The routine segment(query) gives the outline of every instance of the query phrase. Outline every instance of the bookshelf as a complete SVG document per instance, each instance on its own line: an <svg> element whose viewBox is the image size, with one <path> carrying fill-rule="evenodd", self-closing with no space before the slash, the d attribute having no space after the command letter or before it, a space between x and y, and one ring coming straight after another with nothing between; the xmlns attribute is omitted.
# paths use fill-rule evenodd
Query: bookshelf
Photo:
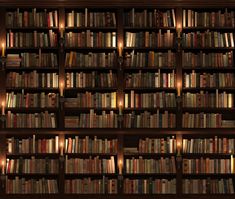
<svg viewBox="0 0 235 199"><path fill-rule="evenodd" d="M6 48L7 50L5 66L6 80L6 100L5 102L7 114L5 126L8 128L56 128L58 115L57 111L59 98L58 93L58 73L59 69L58 62L57 46L58 20L58 10L48 9L21 9L18 8L6 10ZM30 114L26 114L28 108ZM2 52L2 56L6 53ZM43 108L50 108L48 110Z"/></svg>
<svg viewBox="0 0 235 199"><path fill-rule="evenodd" d="M95 137L87 136L81 138L77 135L73 136L70 135L65 137L65 193L68 194L74 193L81 194L118 194L118 181L117 176L118 172L117 163L118 141L117 138L108 137L101 137L93 136Z"/></svg>
<svg viewBox="0 0 235 199"><path fill-rule="evenodd" d="M201 10L195 9L183 9L183 26L182 45L183 55L182 53L183 65L184 84L183 93L183 127L190 128L190 127L203 128L210 127L214 128L219 127L219 128L234 127L234 121L230 117L227 110L232 110L233 106L233 91L234 87L233 78L233 72L228 72L226 71L233 67L233 53L234 43L233 39L234 19L234 14L233 10L225 9L212 10L208 9ZM196 108L201 107L196 112L192 107ZM204 67L209 69L204 70ZM193 104L187 104L191 102Z"/></svg>
<svg viewBox="0 0 235 199"><path fill-rule="evenodd" d="M0 99L1 103L0 132L0 197L9 198L136 198L144 197L173 198L234 198L234 93L235 89L234 70L234 27L235 3L229 0L199 1L186 0L174 2L168 0L155 2L114 0L112 4L106 0L99 2L91 0L91 2L59 1L54 2L40 1L25 2L10 0L6 2L0 1L0 9L3 14L0 20L0 42L4 44L0 49L1 56L0 75Z"/></svg>
<svg viewBox="0 0 235 199"><path fill-rule="evenodd" d="M6 146L7 150L6 157L6 166L5 170L6 174L6 194L26 194L35 193L39 194L46 193L52 194L53 193L58 193L59 156L58 136L53 136L49 135L41 137L40 135L32 135L30 136L27 135L23 136L15 136L17 137L10 136L6 138L7 142Z"/></svg>
<svg viewBox="0 0 235 199"><path fill-rule="evenodd" d="M175 136L158 137L146 136L126 136L124 140L123 146L124 166L124 194L161 194L172 195L176 194L176 166L175 162L176 150L176 141Z"/></svg>
<svg viewBox="0 0 235 199"><path fill-rule="evenodd" d="M65 50L66 54L65 63L65 72L66 80L65 89L65 128L71 127L78 128L117 128L117 105L116 101L117 95L117 53L116 49L117 43L117 21L116 10L100 10L84 8L85 9L65 10L66 23L65 26ZM74 111L70 110L75 107Z"/></svg>
<svg viewBox="0 0 235 199"><path fill-rule="evenodd" d="M231 135L226 137L218 135L211 136L207 135L202 137L197 135L192 135L188 136L183 136L183 169L184 183L187 181L188 186L183 183L183 190L184 194L188 194L193 193L191 186L196 186L197 190L195 194L202 193L204 194L209 193L213 194L220 193L230 193L232 187L230 186L233 180L232 176L234 172L234 161L233 157L234 153L234 139ZM205 183L206 186L201 186L197 183ZM223 182L223 186L219 183ZM210 183L214 185L210 186Z"/></svg>
<svg viewBox="0 0 235 199"><path fill-rule="evenodd" d="M176 128L176 120L175 113L176 103L175 90L176 76L175 71L176 67L175 32L175 9L164 10L154 9L137 9L133 8L124 10L124 52L124 124L124 128ZM164 104L167 100L168 104Z"/></svg>
<svg viewBox="0 0 235 199"><path fill-rule="evenodd" d="M233 35L234 24L233 19L234 11L226 9L205 9L201 10L197 9L183 9L182 67L184 84L183 93L183 110L182 128L219 128L234 127L230 113L233 109L234 104L233 97L234 88L233 81L233 72L229 72L233 65L233 50L234 46ZM183 139L183 158L182 165L183 175L182 179L183 183L182 188L184 194L228 194L233 193L233 181L232 174L234 171L233 149L232 138L218 137L205 137L203 139L200 137L196 138L194 137ZM193 144L195 140L197 147Z"/></svg>

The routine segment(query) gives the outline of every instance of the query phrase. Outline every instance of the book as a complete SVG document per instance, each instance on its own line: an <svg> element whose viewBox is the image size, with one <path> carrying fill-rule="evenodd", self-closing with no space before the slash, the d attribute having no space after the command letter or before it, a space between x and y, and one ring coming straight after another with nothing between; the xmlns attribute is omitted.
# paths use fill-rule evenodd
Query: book
<svg viewBox="0 0 235 199"><path fill-rule="evenodd" d="M164 11L155 9L153 11L152 9L146 10L148 9L137 10L134 8L130 9L132 10L128 10L124 12L124 25L128 27L146 27L144 28L153 27L176 27L175 16L175 10L173 9Z"/></svg>
<svg viewBox="0 0 235 199"><path fill-rule="evenodd" d="M98 138L95 135L94 138L93 138L86 136L84 137L86 138L82 138L78 136L74 136L76 137L69 137L65 139L65 153L71 153L69 154L76 153L80 153L84 154L89 153L98 153L102 154L104 153L108 154L113 153L117 153L117 148L118 144L117 143L117 139L110 139L104 138L106 139Z"/></svg>
<svg viewBox="0 0 235 199"><path fill-rule="evenodd" d="M82 113L78 115L80 116L74 116L66 115L65 118L65 128L117 128L118 126L117 113L112 112L114 111L109 111L109 113L106 113L106 111L102 111L102 113L97 113L92 109L90 109L90 113Z"/></svg>
<svg viewBox="0 0 235 199"><path fill-rule="evenodd" d="M92 32L89 30L86 31L77 33L73 32L66 32L65 37L65 46L68 47L79 47L95 48L115 48L117 44L116 43L116 32Z"/></svg>
<svg viewBox="0 0 235 199"><path fill-rule="evenodd" d="M50 30L49 29L48 33L44 32L39 32L35 30L32 32L12 32L12 30L11 29L8 33L7 31L7 42L6 47L9 48L52 48L57 47L57 35L54 31Z"/></svg>
<svg viewBox="0 0 235 199"><path fill-rule="evenodd" d="M70 51L69 53L66 53L65 62L65 67L68 68L78 67L79 68L100 68L113 67L116 65L117 57L116 53L115 51L111 53L104 52L98 53L89 52L87 53L78 53L74 51Z"/></svg>
<svg viewBox="0 0 235 199"><path fill-rule="evenodd" d="M140 179L135 179L125 178L124 181L124 193L127 194L175 194L176 192L176 179L154 179L150 178Z"/></svg>
<svg viewBox="0 0 235 199"><path fill-rule="evenodd" d="M57 124L57 119L55 113L49 113L48 111L35 113L30 114L22 113L13 113L10 111L8 111L7 114L6 123L6 127L9 128L56 128Z"/></svg>
<svg viewBox="0 0 235 199"><path fill-rule="evenodd" d="M43 194L47 193L50 194L54 194L59 193L58 188L57 180L53 179L44 179L46 178L33 179L19 178L18 176L13 179L9 179L7 176L6 183L6 193L9 194L32 194L39 193Z"/></svg>
<svg viewBox="0 0 235 199"><path fill-rule="evenodd" d="M133 111L130 113L125 113L124 116L124 122L123 124L125 128L175 128L176 126L176 115L173 113L169 113L168 111L164 111L164 113L160 113L158 109L157 113L153 113L146 111L145 111L141 113L136 113Z"/></svg>
<svg viewBox="0 0 235 199"><path fill-rule="evenodd" d="M99 156L93 157L90 156L88 159L78 158L70 158L66 155L65 161L66 173L67 174L91 174L89 173L98 174L112 174L116 173L115 162L114 158L112 155L110 158L104 159L100 158Z"/></svg>
<svg viewBox="0 0 235 199"><path fill-rule="evenodd" d="M210 179L184 179L183 182L183 193L186 194L228 194L233 194L234 192L234 187L231 178L225 179L212 179L208 178Z"/></svg>
<svg viewBox="0 0 235 199"><path fill-rule="evenodd" d="M209 27L207 28L216 27L231 27L231 28L235 27L234 20L234 12L233 10L229 10L228 12L227 8L225 9L217 9L214 11L208 11L204 12L199 10L184 9L183 12L183 27Z"/></svg>
<svg viewBox="0 0 235 199"><path fill-rule="evenodd" d="M46 9L42 10L43 9L32 8L32 11L17 8L16 11L7 11L6 14L6 25L8 28L13 27L46 27L50 28L54 27L58 27L58 11L56 10L52 10L50 11Z"/></svg>
<svg viewBox="0 0 235 199"><path fill-rule="evenodd" d="M110 179L106 177L102 176L104 177L101 179L93 179L89 177L89 178L76 179L66 180L65 183L65 193L70 194L117 194L118 192L118 184L117 179Z"/></svg>
<svg viewBox="0 0 235 199"><path fill-rule="evenodd" d="M176 100L175 102L176 97L174 93L157 92L155 93L138 93L133 90L132 89L130 93L125 93L125 108L155 108L172 107L176 107Z"/></svg>

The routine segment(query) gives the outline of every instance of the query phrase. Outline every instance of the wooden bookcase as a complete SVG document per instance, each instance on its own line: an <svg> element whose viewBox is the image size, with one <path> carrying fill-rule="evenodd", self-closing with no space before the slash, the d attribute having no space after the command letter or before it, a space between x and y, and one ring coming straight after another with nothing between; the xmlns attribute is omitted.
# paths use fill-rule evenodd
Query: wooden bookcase
<svg viewBox="0 0 235 199"><path fill-rule="evenodd" d="M31 114L45 111L55 113L56 123L56 128L7 128L6 123L7 116L1 116L0 131L0 161L6 168L6 162L10 160L30 159L34 158L38 159L55 160L58 166L55 173L46 172L38 173L11 172L0 176L0 198L7 198L117 198L150 198L154 197L163 198L234 198L234 194L223 193L213 193L213 188L211 180L232 179L233 188L235 183L234 171L211 173L196 172L188 173L184 172L186 160L205 159L216 160L231 159L235 153L233 146L229 146L227 151L221 152L186 152L183 145L184 140L207 139L212 143L220 139L234 139L235 127L229 128L193 127L183 128L183 116L186 112L193 113L217 113L222 114L222 118L228 120L234 120L234 98L230 107L214 106L209 101L210 107L200 106L186 106L184 96L188 93L193 94L202 92L212 94L225 92L235 96L235 84L228 86L219 86L218 81L216 86L192 87L185 87L185 78L186 74L198 73L203 74L228 74L232 76L235 83L234 70L234 46L186 46L183 39L186 33L218 32L223 34L230 33L235 36L234 27L223 25L207 26L184 26L184 10L196 11L200 13L225 12L235 11L235 2L231 0L197 1L190 0L176 1L169 0L151 1L135 1L115 0L111 2L106 0L101 2L93 0L89 1L56 1L37 0L29 2L11 0L7 1L0 1L0 10L2 14L0 21L0 43L7 44L7 32L19 32L32 33L36 31L40 33L46 33L50 30L55 33L56 42L54 47L39 47L27 46L6 48L6 55L12 54L31 53L54 53L59 64L54 67L43 67L33 66L21 68L15 67L8 68L6 65L7 57L1 57L0 78L0 102L5 101L7 92L22 93L22 88L7 88L8 76L10 72L27 73L35 71L39 73L56 73L58 77L57 85L53 88L33 87L30 84L24 88L24 93L53 93L57 94L56 106L42 108L38 106L26 108L22 107L5 108L6 112ZM57 26L49 27L6 27L6 13L10 11L15 12L19 8L20 12L25 11L31 12L33 8L43 12L57 11L58 21ZM56 180L58 191L57 193L6 194L6 188L7 180L16 178L37 179ZM23 139L44 139L48 140L57 136L57 151L52 153L39 153L35 152L17 153L9 154L9 139L13 138L21 143ZM67 23L67 15L73 11L85 16L85 12L114 13L116 20L116 24L90 27L88 18L88 25L76 27ZM97 139L108 140L115 139L117 143L117 152L78 152L72 140L70 144L76 152L68 152L65 148L69 139ZM115 172L82 172L66 173L67 161L76 159L91 160L95 158L105 161L114 158ZM145 26L129 24L125 21L127 14L144 12L168 12L169 21L174 12L175 18L175 25ZM169 171L163 172L159 171L126 173L128 164L142 158L144 160L161 161L174 159L174 172ZM141 125L137 128L135 117L141 113L154 114L164 113L166 111L175 115L174 125L160 125L148 128L149 124ZM172 105L167 104L154 106L149 105L137 106L125 101L133 92L139 95L139 100L145 94L150 95L158 93L166 95L171 95ZM108 33L111 41L110 46L102 45L79 45L75 42L71 42L72 45L67 45L67 34L93 34L93 42L96 34ZM115 122L111 125L102 124L102 128L95 126L91 129L90 124L85 122L94 120L86 115L81 122L72 126L66 125L65 118L82 114L88 114L93 112L99 115L112 113ZM139 45L127 45L127 37L128 33L142 34L138 40L144 40L144 35L154 33L163 35L172 34L172 45L168 46L163 41L162 46L150 44L148 39ZM78 94L89 92L91 96L103 94L107 102L111 102L111 93L115 93L116 97L114 104L105 103L94 107L78 105L72 106L68 98L76 98ZM187 65L192 59L185 60L185 53L198 54L204 54L206 62L209 58L208 53L219 54L226 60L230 56L232 60L230 65L221 66L204 64L192 65ZM158 139L170 144L168 138L172 138L174 144L172 153L166 150L159 153L154 151L142 152L139 145L140 140ZM100 193L92 194L87 191L83 193L69 193L65 190L71 186L72 181L86 179L87 187L92 188L94 180L99 180L98 184L101 188ZM92 86L69 86L66 77L72 73L89 74L93 77L98 77ZM147 81L151 76L164 74L172 73L175 78L173 86L150 86ZM70 52L80 53L82 59L86 56L94 56L95 63L82 65L75 64L71 66L66 65L66 59ZM183 185L186 179L201 179L196 183L190 187L205 183L207 193L201 194L185 193ZM162 180L160 184L175 180L171 182L175 193L160 193L165 191L165 187L154 195L153 184L156 179ZM127 179L136 183L135 186L143 186L147 184L146 190L136 188L141 193L133 193L129 194L125 193ZM127 86L127 79L136 74L147 74L146 78L136 86ZM127 64L127 59L138 53L145 58L144 64ZM107 74L105 78L108 79L111 73L117 79L114 84L100 86L101 82L100 74ZM97 62L102 56L113 61L103 67ZM146 57L152 52L156 58L156 64L151 65ZM165 56L170 54L171 62L168 58L163 58L163 64L158 63L160 57ZM108 194L110 187L115 189L116 193ZM60 94L61 82L64 89L62 97ZM125 148L132 148L136 151L127 152ZM138 121L140 123L146 119L141 116ZM115 40L112 46L113 32L115 36ZM119 54L120 43L122 47L122 53ZM178 97L177 86L181 89ZM83 95L83 101L87 102L87 98ZM128 127L127 120L131 121ZM223 145L228 145L225 140ZM137 21L138 17L132 19Z"/></svg>

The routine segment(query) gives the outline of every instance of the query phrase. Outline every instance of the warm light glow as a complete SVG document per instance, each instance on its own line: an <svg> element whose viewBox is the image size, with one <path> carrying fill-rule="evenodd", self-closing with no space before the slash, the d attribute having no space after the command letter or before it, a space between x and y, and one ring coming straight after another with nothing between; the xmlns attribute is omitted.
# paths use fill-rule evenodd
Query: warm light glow
<svg viewBox="0 0 235 199"><path fill-rule="evenodd" d="M177 141L177 148L180 148L181 146L181 142L179 141Z"/></svg>
<svg viewBox="0 0 235 199"><path fill-rule="evenodd" d="M2 50L1 48L2 52L2 57L5 57L5 43L2 43Z"/></svg>
<svg viewBox="0 0 235 199"><path fill-rule="evenodd" d="M5 161L3 159L1 162L1 174L5 174Z"/></svg>
<svg viewBox="0 0 235 199"><path fill-rule="evenodd" d="M62 80L60 83L60 96L63 96L64 88L64 84Z"/></svg>
<svg viewBox="0 0 235 199"><path fill-rule="evenodd" d="M178 82L177 85L177 87L181 87L181 82Z"/></svg>
<svg viewBox="0 0 235 199"><path fill-rule="evenodd" d="M61 140L60 144L60 148L63 148L63 142Z"/></svg>
<svg viewBox="0 0 235 199"><path fill-rule="evenodd" d="M181 30L182 26L181 23L178 23L177 25L177 29L180 30Z"/></svg>
<svg viewBox="0 0 235 199"><path fill-rule="evenodd" d="M120 42L118 46L118 51L119 57L122 57L122 53L123 47L122 43Z"/></svg>
<svg viewBox="0 0 235 199"><path fill-rule="evenodd" d="M60 37L63 38L64 36L64 26L61 22L60 27Z"/></svg>
<svg viewBox="0 0 235 199"><path fill-rule="evenodd" d="M181 144L181 142L179 141L177 141L177 156L180 156Z"/></svg>
<svg viewBox="0 0 235 199"><path fill-rule="evenodd" d="M122 160L119 160L119 166L122 166Z"/></svg>
<svg viewBox="0 0 235 199"><path fill-rule="evenodd" d="M64 83L62 82L60 82L60 87L63 88L64 88Z"/></svg>
<svg viewBox="0 0 235 199"><path fill-rule="evenodd" d="M2 112L2 115L5 115L5 101L2 101L1 106L2 104L2 110L1 108Z"/></svg>
<svg viewBox="0 0 235 199"><path fill-rule="evenodd" d="M177 25L177 37L180 38L180 37L182 26L179 22Z"/></svg>
<svg viewBox="0 0 235 199"><path fill-rule="evenodd" d="M119 115L122 115L122 105L123 107L122 101L119 101Z"/></svg>
<svg viewBox="0 0 235 199"><path fill-rule="evenodd" d="M60 155L63 156L63 148L64 146L62 140L60 143Z"/></svg>
<svg viewBox="0 0 235 199"><path fill-rule="evenodd" d="M177 84L177 96L180 96L181 92L181 82L178 81Z"/></svg>
<svg viewBox="0 0 235 199"><path fill-rule="evenodd" d="M118 165L119 171L119 175L123 175L122 174L123 163L122 160L119 160Z"/></svg>

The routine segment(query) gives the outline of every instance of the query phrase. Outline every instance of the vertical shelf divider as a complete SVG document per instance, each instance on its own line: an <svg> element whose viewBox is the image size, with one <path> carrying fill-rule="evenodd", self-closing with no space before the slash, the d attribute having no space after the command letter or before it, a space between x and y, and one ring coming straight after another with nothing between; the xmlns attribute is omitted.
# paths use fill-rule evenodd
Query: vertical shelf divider
<svg viewBox="0 0 235 199"><path fill-rule="evenodd" d="M178 96L178 93L177 91L176 94L177 115L176 124L177 129L181 129L182 127L182 92L183 85L182 76L182 53L181 42L182 36L181 38L182 32L182 8L177 8L176 11L176 38L177 42L176 43L177 47L176 58L176 86L176 90L178 91L178 86L180 90L180 96Z"/></svg>
<svg viewBox="0 0 235 199"><path fill-rule="evenodd" d="M120 56L119 58L119 53L117 49L117 63L118 72L117 76L118 80L118 92L117 103L117 107L124 109L124 90L123 92L124 86L123 70L124 66L124 59L125 57L123 49L124 49L124 44L123 25L123 20L124 10L122 9L118 9L117 12L117 48L118 50L121 43L122 47L122 57ZM122 110L122 114L119 115L119 128L123 128L123 120L124 114ZM119 107L120 106L122 107Z"/></svg>
<svg viewBox="0 0 235 199"><path fill-rule="evenodd" d="M65 87L66 82L65 77L65 24L65 10L64 8L60 8L59 11L59 30L58 34L59 38L58 37L59 45L58 53L59 57L58 59L59 67L59 89L61 85L62 82L63 90L63 96L60 96L59 99L60 99L59 106L59 121L58 128L60 129L64 129L64 123L65 113L64 108L65 90L66 85ZM59 32L63 32L63 38L61 38L61 36L59 33ZM61 30L62 27L63 29L63 31L59 31Z"/></svg>

